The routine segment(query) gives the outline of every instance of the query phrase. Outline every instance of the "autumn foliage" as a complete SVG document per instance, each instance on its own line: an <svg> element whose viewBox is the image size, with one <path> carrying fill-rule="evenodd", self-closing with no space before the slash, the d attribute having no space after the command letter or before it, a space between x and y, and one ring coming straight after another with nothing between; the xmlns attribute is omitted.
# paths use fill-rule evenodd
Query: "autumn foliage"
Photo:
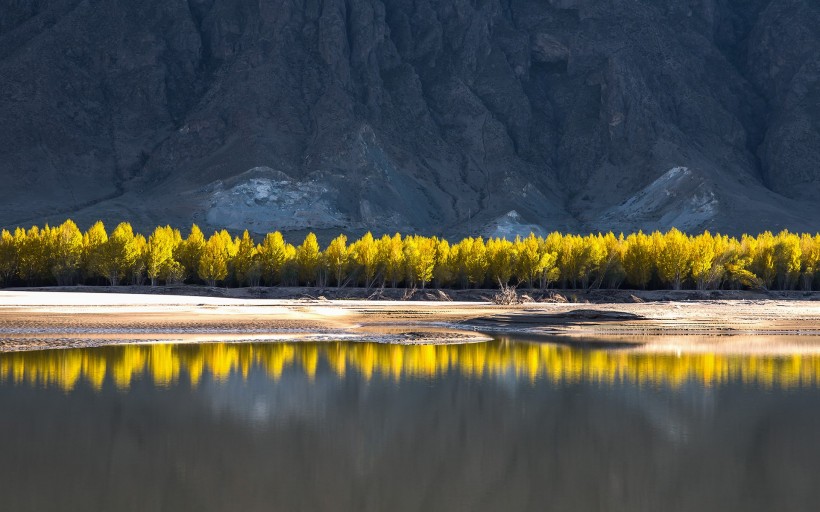
<svg viewBox="0 0 820 512"><path fill-rule="evenodd" d="M120 223L109 234L101 221L83 232L70 219L60 225L0 231L0 283L5 285L150 284L206 283L210 286L343 286L424 288L429 287L492 287L511 284L521 287L681 289L816 289L820 270L820 235L766 232L755 236L732 237L706 232L691 236L673 228L665 233L599 234L580 235L552 233L543 238L532 234L514 239L468 237L454 243L435 237L397 234L378 238L369 233L351 242L345 234L332 239L323 249L313 232L297 245L290 244L280 232L268 233L258 244L247 231L236 237L223 230L207 236L194 224L186 237L170 226L158 227L147 237L134 231L129 223Z"/></svg>

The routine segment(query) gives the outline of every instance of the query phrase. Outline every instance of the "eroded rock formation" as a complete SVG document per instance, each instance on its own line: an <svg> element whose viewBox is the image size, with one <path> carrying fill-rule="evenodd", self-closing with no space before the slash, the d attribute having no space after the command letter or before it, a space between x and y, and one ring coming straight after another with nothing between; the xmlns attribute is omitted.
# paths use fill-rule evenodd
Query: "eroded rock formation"
<svg viewBox="0 0 820 512"><path fill-rule="evenodd" d="M0 0L0 178L0 225L11 225L75 217L81 222L131 220L138 226L196 221L214 227L252 222L260 230L276 227L285 208L300 213L288 227L355 231L400 229L449 234L481 232L515 217L522 227L569 230L669 227L747 231L782 228L817 230L820 212L815 199L820 191L820 4L806 0L607 0L194 0L171 2L160 0ZM273 191L263 198L255 188L222 220L226 194L261 184ZM666 179L677 168L686 168L686 176Z"/></svg>

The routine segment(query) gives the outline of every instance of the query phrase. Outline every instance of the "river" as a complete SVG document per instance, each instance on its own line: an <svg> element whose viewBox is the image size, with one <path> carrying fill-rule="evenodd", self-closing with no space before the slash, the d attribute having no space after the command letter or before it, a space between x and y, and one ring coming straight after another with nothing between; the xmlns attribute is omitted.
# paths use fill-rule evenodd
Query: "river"
<svg viewBox="0 0 820 512"><path fill-rule="evenodd" d="M695 354L646 354L606 347L600 349L500 338L491 342L460 345L393 345L349 342L245 344L134 345L0 354L0 509L11 511L209 511L213 510L396 511L808 511L820 503L820 355L788 356Z"/></svg>

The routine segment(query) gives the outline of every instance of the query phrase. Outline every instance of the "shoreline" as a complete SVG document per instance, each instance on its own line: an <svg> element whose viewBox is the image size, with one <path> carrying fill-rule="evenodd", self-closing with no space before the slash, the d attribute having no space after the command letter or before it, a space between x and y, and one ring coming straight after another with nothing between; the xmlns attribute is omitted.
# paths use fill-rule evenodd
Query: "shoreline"
<svg viewBox="0 0 820 512"><path fill-rule="evenodd" d="M762 299L756 295L706 300L663 300L632 302L533 302L508 306L472 301L416 301L247 298L186 295L61 291L47 290L0 290L0 352L84 347L133 343L181 343L307 341L349 340L401 344L438 344L486 341L495 337L564 343L588 347L603 347L648 352L762 352L774 354L820 354L820 302L798 298Z"/></svg>
<svg viewBox="0 0 820 512"><path fill-rule="evenodd" d="M35 294L57 293L76 294L103 294L111 296L128 295L190 297L233 299L300 300L362 300L376 303L386 301L419 302L490 302L495 294L499 292L498 288L466 289L361 288L357 287L241 287L235 288L192 285L149 286L145 285L101 286L76 285L72 286L21 287L0 288L0 294L23 292ZM525 303L590 303L595 304L674 301L757 300L777 300L820 301L820 291L784 290L646 290L624 289L562 289L558 288L540 289L517 288Z"/></svg>

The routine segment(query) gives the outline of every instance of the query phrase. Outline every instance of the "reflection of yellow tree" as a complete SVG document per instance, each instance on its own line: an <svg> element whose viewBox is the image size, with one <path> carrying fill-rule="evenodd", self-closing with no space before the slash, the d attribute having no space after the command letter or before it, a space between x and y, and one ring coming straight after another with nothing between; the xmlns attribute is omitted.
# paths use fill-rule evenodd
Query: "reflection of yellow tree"
<svg viewBox="0 0 820 512"><path fill-rule="evenodd" d="M95 390L101 389L107 377L118 389L128 389L136 375L147 377L157 386L169 386L185 376L192 386L197 386L205 374L215 381L223 381L233 374L247 377L252 367L261 367L276 382L287 369L304 372L311 380L323 365L342 378L354 372L369 380L376 375L397 380L404 378L428 378L454 371L473 378L515 377L532 381L543 379L558 383L595 382L609 385L620 382L656 385L678 386L693 381L709 387L733 381L770 387L816 386L820 380L820 355L795 355L780 357L757 355L693 354L644 354L623 351L583 350L559 345L495 342L460 345L392 345L372 343L299 343L244 344L160 345L132 345L89 350L78 349L0 354L0 381L58 387L67 391L74 389L82 379Z"/></svg>

